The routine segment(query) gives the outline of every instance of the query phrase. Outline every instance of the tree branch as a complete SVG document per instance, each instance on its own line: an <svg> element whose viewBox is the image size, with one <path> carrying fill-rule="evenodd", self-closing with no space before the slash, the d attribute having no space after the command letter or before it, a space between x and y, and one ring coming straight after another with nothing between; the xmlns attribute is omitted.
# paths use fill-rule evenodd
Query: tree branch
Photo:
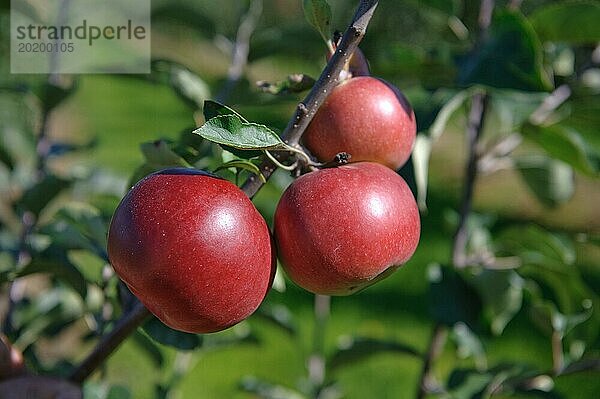
<svg viewBox="0 0 600 399"><path fill-rule="evenodd" d="M465 267L468 260L465 252L468 237L467 222L472 209L472 202L475 182L478 170L478 158L477 145L482 132L487 106L487 95L483 90L473 95L467 126L467 163L465 169L464 184L459 213L459 222L454 236L452 256L452 260L455 267ZM423 399L431 388L432 382L431 369L435 361L440 355L447 336L445 327L438 322L434 327L428 351L425 357L417 391L417 399ZM477 40L475 44L475 51L477 51L486 39L492 19L493 12L495 5L495 0L481 0L478 20L479 24L479 30Z"/></svg>
<svg viewBox="0 0 600 399"><path fill-rule="evenodd" d="M364 36L368 25L378 4L378 0L361 0L351 24L346 30L334 54L331 58L315 84L304 100L298 104L294 115L290 120L281 137L288 145L297 146L300 141L302 135L319 108L333 88L339 83L339 77L344 66L349 60ZM264 184L257 176L250 176L242 188L251 199ZM266 158L259 167L264 177L268 179L276 169L276 165ZM284 153L279 156L285 157Z"/></svg>
<svg viewBox="0 0 600 399"><path fill-rule="evenodd" d="M232 60L228 70L227 79L223 87L217 95L215 99L219 102L225 102L242 76L245 68L248 62L248 57L250 46L250 40L262 13L263 7L263 0L253 0L250 4L247 13L243 16L237 32L235 41L232 52Z"/></svg>
<svg viewBox="0 0 600 399"><path fill-rule="evenodd" d="M294 115L282 135L282 139L291 145L297 145L304 131L314 115L329 93L338 83L340 73L365 34L367 27L378 4L378 0L361 0L351 24L346 31L335 53L331 58L318 80L308 95L298 106ZM110 354L151 314L136 298L136 304L134 308L122 316L110 333L102 337L91 354L74 370L69 379L74 382L81 383L110 356ZM248 197L252 198L264 184L261 180L252 176L247 180L242 188ZM260 168L266 180L270 177L276 168L271 161L265 158Z"/></svg>
<svg viewBox="0 0 600 399"><path fill-rule="evenodd" d="M459 212L459 222L454 237L452 261L455 267L461 268L467 266L467 260L466 247L468 239L468 231L467 222L472 209L472 205L474 186L477 175L478 157L477 150L477 146L479 138L483 129L483 123L487 106L487 96L484 92L480 92L473 95L467 128L468 151L465 175L465 179Z"/></svg>
<svg viewBox="0 0 600 399"><path fill-rule="evenodd" d="M464 184L459 211L459 222L454 237L452 259L454 266L459 268L465 267L467 262L466 247L468 236L467 221L472 208L472 202L475 182L477 175L478 163L479 157L477 151L477 147L480 135L483 130L483 124L487 107L487 94L484 92L479 92L474 95L472 99L470 112L467 124L467 162L465 172ZM481 0L478 20L479 26L479 30L477 40L475 47L477 52L485 39L486 41L491 22L495 5L495 0Z"/></svg>

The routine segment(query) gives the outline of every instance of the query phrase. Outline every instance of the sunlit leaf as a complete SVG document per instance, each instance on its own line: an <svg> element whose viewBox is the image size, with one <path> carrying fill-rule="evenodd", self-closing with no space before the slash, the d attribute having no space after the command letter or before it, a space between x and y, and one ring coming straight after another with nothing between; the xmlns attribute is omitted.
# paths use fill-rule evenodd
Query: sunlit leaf
<svg viewBox="0 0 600 399"><path fill-rule="evenodd" d="M437 140L445 131L448 123L455 114L457 112L464 106L466 102L473 94L471 90L465 90L456 94L452 99L447 102L439 112L429 130L429 134L432 140Z"/></svg>
<svg viewBox="0 0 600 399"><path fill-rule="evenodd" d="M283 148L284 144L281 140L278 135L266 126L242 121L239 117L232 115L222 115L211 118L202 126L193 132L208 140L219 144L243 150L265 150Z"/></svg>
<svg viewBox="0 0 600 399"><path fill-rule="evenodd" d="M210 88L206 82L199 76L186 69L176 65L172 65L170 69L170 81L171 85L175 91L187 104L196 109L200 109L203 105L205 100L210 97Z"/></svg>

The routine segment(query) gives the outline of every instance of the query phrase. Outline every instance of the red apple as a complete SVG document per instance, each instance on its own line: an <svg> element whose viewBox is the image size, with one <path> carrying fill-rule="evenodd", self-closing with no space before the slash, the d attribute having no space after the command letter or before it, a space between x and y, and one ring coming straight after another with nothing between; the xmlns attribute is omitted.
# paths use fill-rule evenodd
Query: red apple
<svg viewBox="0 0 600 399"><path fill-rule="evenodd" d="M303 142L310 152L320 161L327 162L334 158L337 153L344 152L351 154L353 162L360 161L369 161L381 163L393 169L398 169L407 161L413 148L416 135L416 122L414 113L408 101L397 88L382 80L371 77L362 76L349 79L335 87L317 112L303 136Z"/></svg>
<svg viewBox="0 0 600 399"><path fill-rule="evenodd" d="M274 216L274 232L280 258L285 271L292 281L310 292L327 295L348 295L368 286L388 275L412 256L418 244L420 232L420 219L417 206L412 193L403 178L390 169L377 163L361 162L328 169L323 169L303 175L292 183L281 197Z"/></svg>
<svg viewBox="0 0 600 399"><path fill-rule="evenodd" d="M146 177L135 185L123 199L114 213L108 236L108 254L115 271L146 307L163 322L174 329L196 333L216 332L227 328L243 320L255 311L264 298L271 285L275 267L275 260L271 236L265 221L250 201L239 188L230 182L205 172L181 168L161 171Z"/></svg>

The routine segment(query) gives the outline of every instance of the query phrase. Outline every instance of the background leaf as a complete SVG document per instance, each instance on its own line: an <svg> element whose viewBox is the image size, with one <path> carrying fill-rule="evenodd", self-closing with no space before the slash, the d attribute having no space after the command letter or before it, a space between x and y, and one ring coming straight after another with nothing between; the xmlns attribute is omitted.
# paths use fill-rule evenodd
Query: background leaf
<svg viewBox="0 0 600 399"><path fill-rule="evenodd" d="M203 106L203 113L206 121L218 116L223 116L227 115L236 116L243 122L249 122L236 111L229 107L225 105L212 100L205 100Z"/></svg>
<svg viewBox="0 0 600 399"><path fill-rule="evenodd" d="M481 308L481 300L478 294L465 280L458 272L449 267L437 265L431 265L428 269L428 273L430 285L430 309L433 319L442 324L452 327L455 323L462 322L473 329L479 319Z"/></svg>
<svg viewBox="0 0 600 399"><path fill-rule="evenodd" d="M571 199L575 191L575 177L572 168L563 162L554 160L543 156L530 156L516 159L516 168L521 174L524 180L539 200L544 204L551 207L563 204Z"/></svg>
<svg viewBox="0 0 600 399"><path fill-rule="evenodd" d="M532 23L534 28L542 40L546 41L563 42L567 42L575 44L589 43L591 44L600 41L600 25L598 22L600 19L600 4L596 1L564 1L553 4L547 4L537 9L530 17Z"/></svg>
<svg viewBox="0 0 600 399"><path fill-rule="evenodd" d="M489 320L492 333L496 335L501 335L507 325L520 310L523 305L523 296L524 280L513 270L502 271L490 270L483 270L472 279L472 283L478 291L483 301L485 317Z"/></svg>
<svg viewBox="0 0 600 399"><path fill-rule="evenodd" d="M305 17L309 24L315 28L326 42L332 39L331 21L332 17L331 7L326 0L303 0L303 8Z"/></svg>
<svg viewBox="0 0 600 399"><path fill-rule="evenodd" d="M546 151L548 155L566 163L582 173L590 175L596 175L598 171L598 165L594 165L588 154L585 143L577 131L567 126L561 124L557 124L548 126L539 126L528 123L523 127L522 132L525 137L537 144Z"/></svg>
<svg viewBox="0 0 600 399"><path fill-rule="evenodd" d="M402 343L394 341L387 341L369 338L351 337L346 336L341 339L338 349L330 358L328 362L329 367L334 370L342 367L349 366L381 353L391 353L404 354L416 357L421 356L412 346Z"/></svg>
<svg viewBox="0 0 600 399"><path fill-rule="evenodd" d="M542 91L549 90L552 86L542 64L542 47L533 28L523 15L516 11L497 10L494 14L487 38L482 45L462 60L462 66L458 81L463 85L480 84L495 87L531 91Z"/></svg>
<svg viewBox="0 0 600 399"><path fill-rule="evenodd" d="M188 333L175 330L167 326L155 317L152 317L144 323L143 330L154 340L161 344L169 346L181 350L194 350L202 345L202 335Z"/></svg>

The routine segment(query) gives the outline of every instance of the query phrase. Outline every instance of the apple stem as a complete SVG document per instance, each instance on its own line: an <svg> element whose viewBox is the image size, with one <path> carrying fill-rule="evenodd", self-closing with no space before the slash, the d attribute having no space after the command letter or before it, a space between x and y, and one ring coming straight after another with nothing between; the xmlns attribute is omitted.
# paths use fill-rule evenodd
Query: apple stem
<svg viewBox="0 0 600 399"><path fill-rule="evenodd" d="M150 312L145 307L142 303L136 300L134 307L129 311L124 313L109 333L103 336L94 349L70 375L69 380L80 385L86 379L112 354L114 350L150 316Z"/></svg>
<svg viewBox="0 0 600 399"><path fill-rule="evenodd" d="M379 2L378 0L361 0L358 6L351 23L344 33L335 51L315 84L304 100L298 104L295 113L288 123L281 136L284 142L292 146L298 145L302 135L319 108L333 89L339 82L340 73L355 51L366 32L368 25ZM242 188L251 199L265 183L255 176L249 176ZM277 167L271 160L265 158L259 167L264 177L268 179ZM278 155L280 162L290 155L283 153Z"/></svg>

